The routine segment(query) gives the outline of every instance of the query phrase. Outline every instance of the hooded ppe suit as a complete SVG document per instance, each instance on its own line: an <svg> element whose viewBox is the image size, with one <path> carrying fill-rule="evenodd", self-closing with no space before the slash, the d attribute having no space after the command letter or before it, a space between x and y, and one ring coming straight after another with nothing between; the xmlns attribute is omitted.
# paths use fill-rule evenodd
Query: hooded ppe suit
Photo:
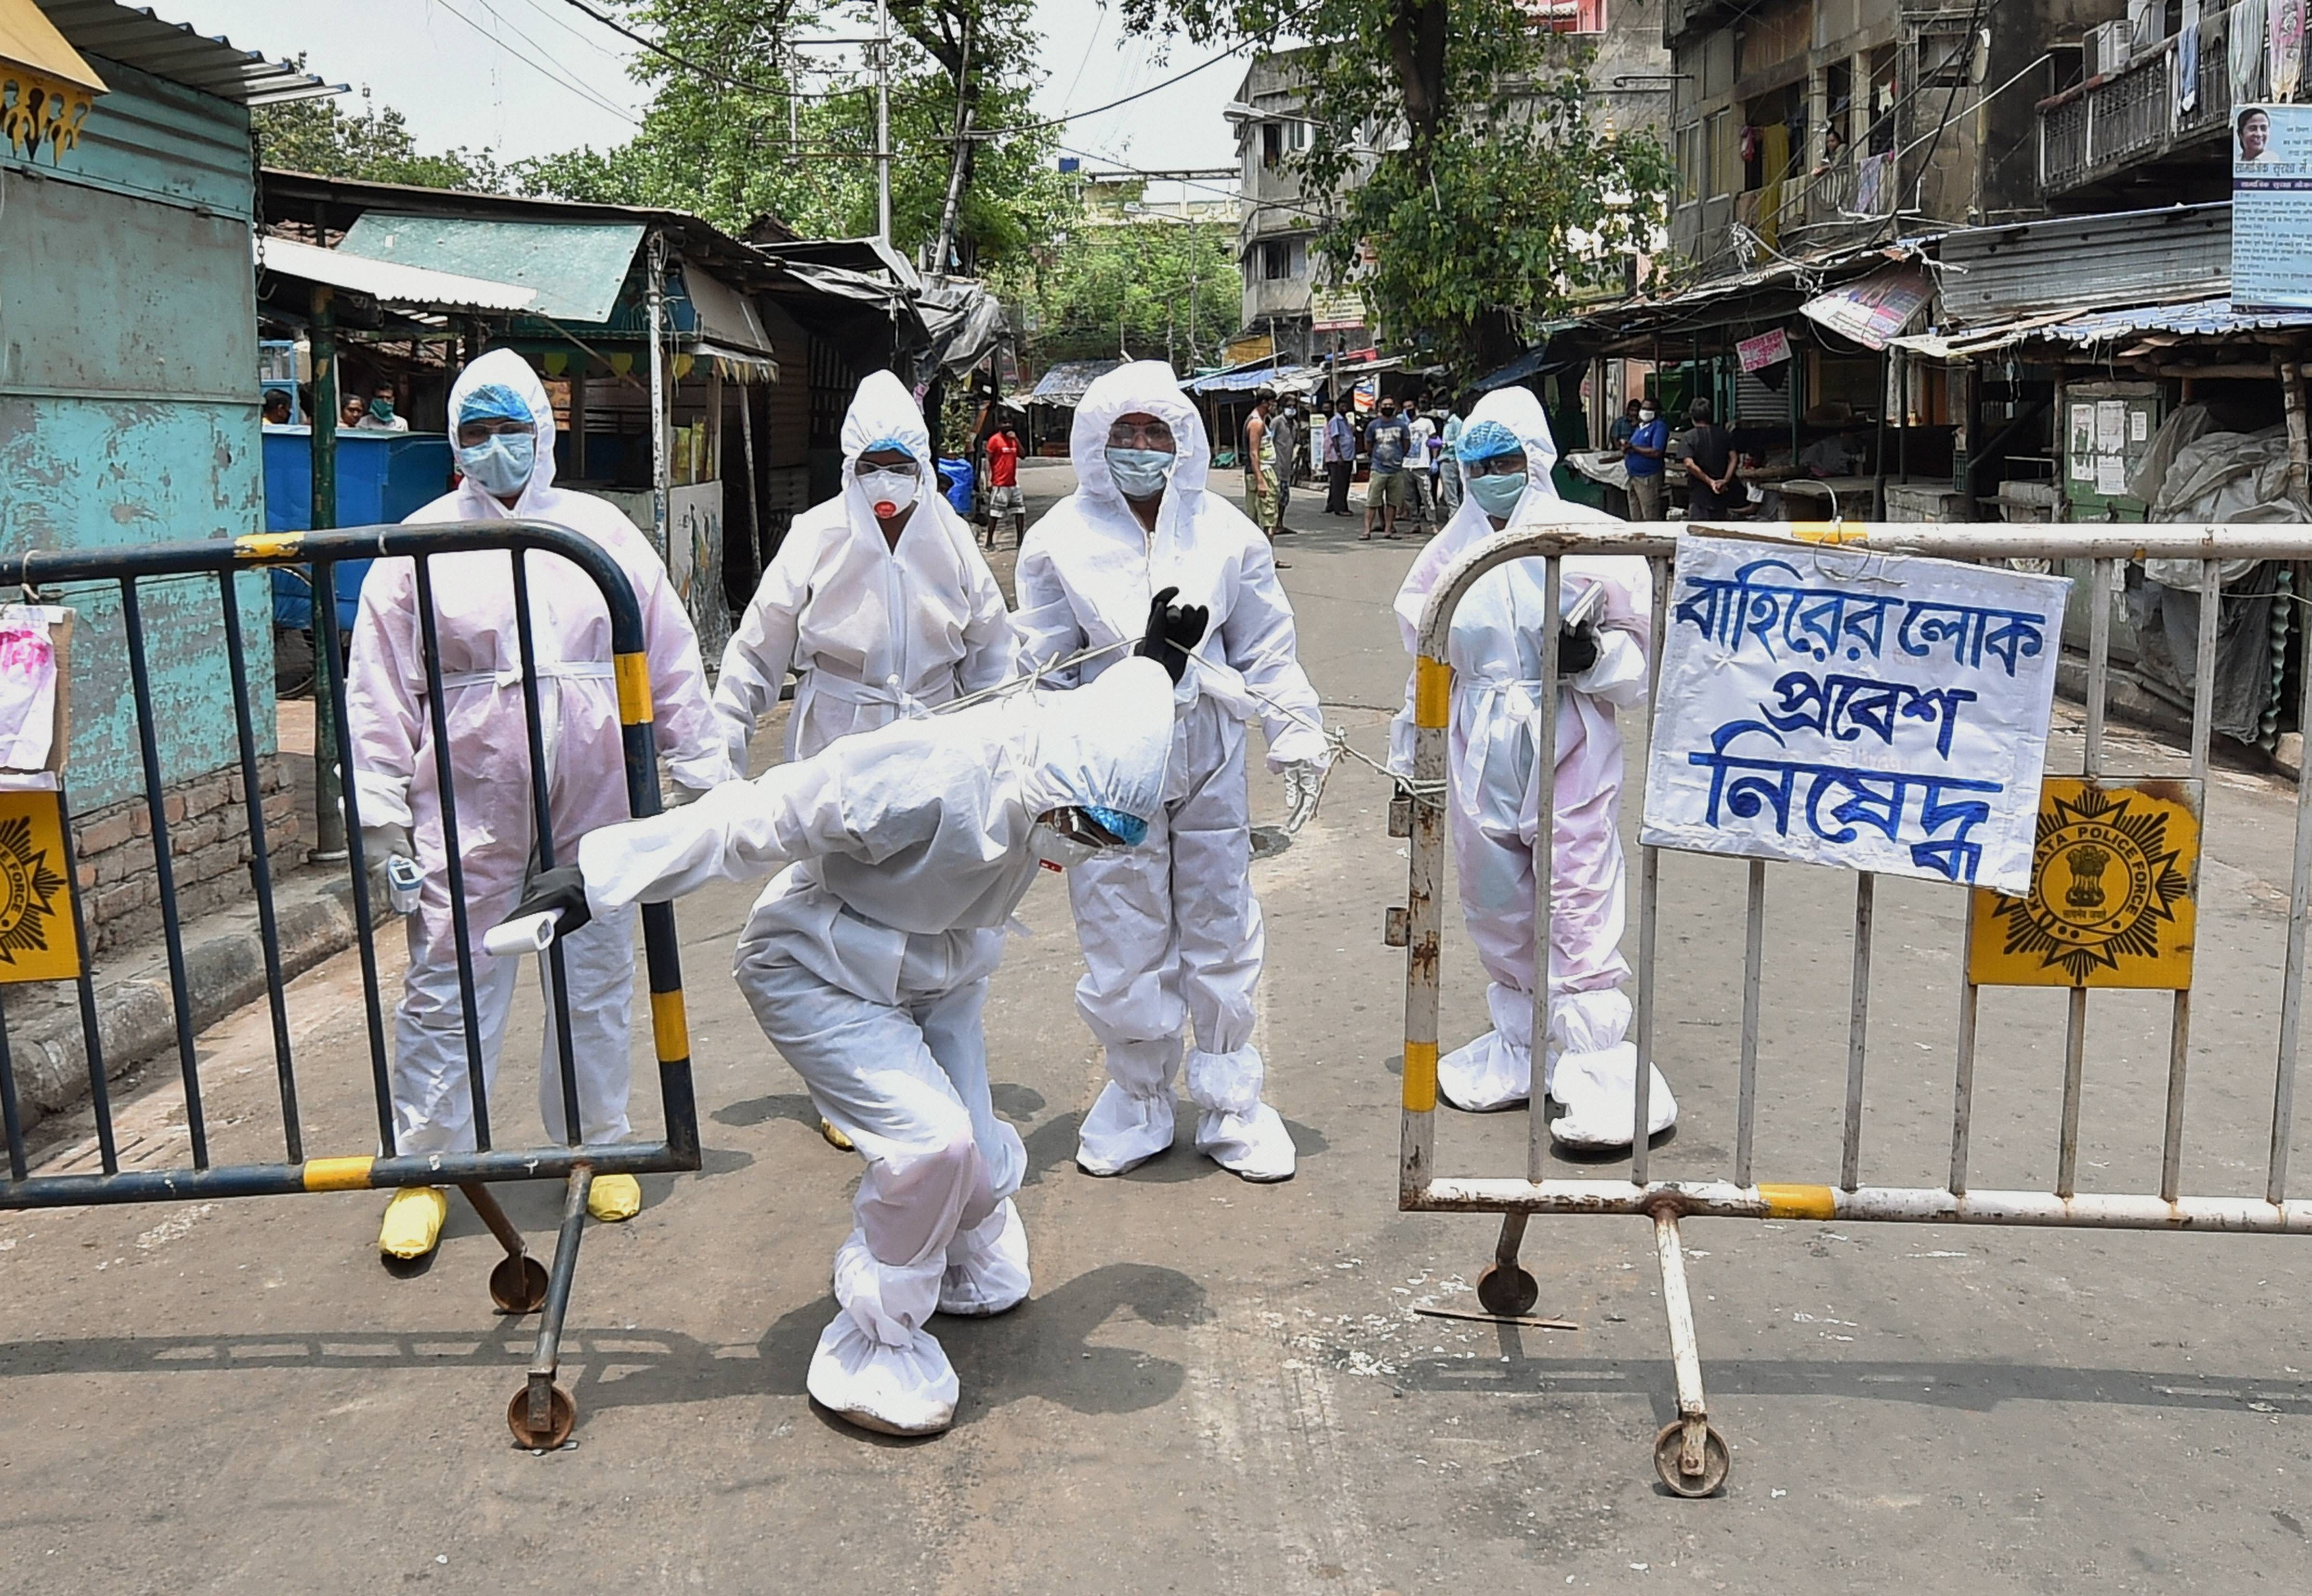
<svg viewBox="0 0 2312 1596"><path fill-rule="evenodd" d="M985 1314L1012 1306L1029 1291L1026 1239L1011 1199L1025 1173L1021 1140L991 1109L981 1012L1010 914L1039 873L1038 816L1059 807L1096 806L1151 821L1160 813L1172 727L1170 683L1154 660L1131 659L1081 692L1019 695L843 737L817 755L719 789L683 810L591 833L579 852L590 907L596 914L784 868L758 902L738 946L735 973L766 1033L807 1083L819 1112L847 1135L869 1163L854 1203L856 1227L836 1255L834 1288L842 1310L821 1337L807 1381L821 1405L872 1429L926 1434L950 1423L959 1391L953 1368L924 1325L933 1311Z"/></svg>
<svg viewBox="0 0 2312 1596"><path fill-rule="evenodd" d="M1558 1141L1583 1148L1628 1145L1633 1126L1636 1052L1625 1038L1633 1009L1621 988L1630 972L1618 949L1626 913L1626 869L1617 828L1624 754L1615 711L1644 702L1652 606L1648 564L1635 557L1574 556L1562 561L1563 613L1600 584L1597 660L1560 685L1555 739L1546 1092L1565 1108L1551 1128ZM1490 982L1486 999L1494 1028L1440 1061L1439 1089L1453 1105L1477 1112L1505 1107L1530 1097L1535 933L1534 851L1538 825L1537 719L1546 595L1544 562L1530 558L1495 569L1461 599L1451 627L1449 650L1453 674L1449 734L1449 822L1464 917ZM1472 409L1463 439L1488 420L1504 424L1525 446L1528 483L1510 527L1616 519L1558 498L1549 475L1557 455L1541 405L1528 389L1493 391ZM1442 534L1423 552L1394 601L1405 646L1414 653L1426 599L1453 563L1495 531L1474 498L1467 498ZM1413 691L1409 681L1406 704L1392 728L1392 765L1402 775L1412 772ZM1674 1099L1657 1069L1649 1086L1651 1130L1666 1129L1676 1117Z"/></svg>
<svg viewBox="0 0 2312 1596"><path fill-rule="evenodd" d="M714 703L733 767L742 774L758 716L776 702L788 670L801 673L785 744L786 758L806 757L849 732L871 728L1003 681L1012 670L1014 643L1003 595L969 529L941 493L922 413L897 376L879 371L862 381L842 425L843 492L795 519L724 652ZM895 549L887 542L856 474L859 456L880 448L903 448L921 471L919 493Z"/></svg>
<svg viewBox="0 0 2312 1596"><path fill-rule="evenodd" d="M403 1155L473 1148L475 1138L434 734L427 698L414 560L380 559L362 586L346 695L358 815L363 827L408 827L425 877L419 907L408 922L408 964L396 1019L393 1089L397 1146ZM480 938L520 897L535 850L533 801L511 557L500 552L437 555L430 563L485 1084L492 1079L521 960L491 958ZM569 528L607 548L627 575L643 612L658 745L678 784L702 789L729 778L691 624L651 545L621 512L599 498L553 487L553 409L542 387L519 353L494 350L466 367L450 396L451 425L475 391L494 383L527 406L536 430L536 466L512 510L469 481L407 518L407 524L531 517ZM591 579L566 560L534 554L526 561L549 806L559 859L566 862L581 833L629 815L608 612ZM634 919L629 912L584 929L564 944L581 1132L587 1144L626 1138ZM550 1137L565 1136L557 1051L549 1027L541 1070L540 1107Z"/></svg>
<svg viewBox="0 0 2312 1596"><path fill-rule="evenodd" d="M1079 486L1029 532L1019 558L1017 581L1023 664L1039 664L1138 636L1153 590L1176 584L1182 602L1208 606L1212 622L1178 691L1180 710L1163 810L1144 846L1099 858L1068 872L1071 901L1088 970L1076 989L1080 1008L1104 1049L1111 1079L1083 1122L1077 1162L1093 1174L1117 1173L1169 1147L1174 1136L1173 1077L1181 1062L1183 1025L1194 1025L1186 1089L1200 1110L1196 1147L1246 1179L1281 1180L1292 1174L1296 1154L1280 1116L1261 1100L1265 1065L1252 1038L1265 931L1250 884L1245 719L1259 716L1267 732L1272 772L1327 758L1317 696L1297 659L1293 617L1265 537L1240 511L1205 487L1211 453L1201 419L1164 362L1128 363L1096 379L1076 410L1070 449ZM1153 533L1145 532L1122 498L1104 455L1112 423L1138 411L1169 425L1178 452ZM1060 675L1063 681L1095 678L1116 657L1108 654Z"/></svg>

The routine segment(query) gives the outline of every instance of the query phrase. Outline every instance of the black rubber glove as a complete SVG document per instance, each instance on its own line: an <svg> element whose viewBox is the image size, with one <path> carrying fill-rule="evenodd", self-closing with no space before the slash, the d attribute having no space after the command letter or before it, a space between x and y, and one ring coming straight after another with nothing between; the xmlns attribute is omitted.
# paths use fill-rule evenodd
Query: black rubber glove
<svg viewBox="0 0 2312 1596"><path fill-rule="evenodd" d="M508 920L551 911L560 911L556 934L557 938L569 937L590 922L591 918L584 880L577 864L570 864L545 871L532 877L528 894L508 914Z"/></svg>
<svg viewBox="0 0 2312 1596"><path fill-rule="evenodd" d="M1596 664L1599 652L1597 631L1586 622L1578 627L1561 631L1558 650L1557 667L1560 677L1570 677L1584 673Z"/></svg>
<svg viewBox="0 0 2312 1596"><path fill-rule="evenodd" d="M1159 660L1177 686L1185 674L1189 652L1201 641L1210 619L1207 606L1172 604L1178 592L1177 586L1169 586L1153 595L1146 629L1135 653Z"/></svg>

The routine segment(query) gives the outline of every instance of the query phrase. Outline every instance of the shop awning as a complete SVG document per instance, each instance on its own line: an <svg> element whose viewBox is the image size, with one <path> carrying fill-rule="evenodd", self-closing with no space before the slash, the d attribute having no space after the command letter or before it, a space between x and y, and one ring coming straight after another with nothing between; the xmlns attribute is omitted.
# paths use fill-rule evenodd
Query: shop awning
<svg viewBox="0 0 2312 1596"><path fill-rule="evenodd" d="M2077 308L1949 333L1928 333L1890 340L1896 345L1934 359L1963 359L2034 341L2089 349L2142 336L2215 341L2250 337L2262 333L2312 327L2312 310L2233 312L2228 296L2179 303L2094 310Z"/></svg>
<svg viewBox="0 0 2312 1596"><path fill-rule="evenodd" d="M1914 265L1888 266L1861 279L1812 298L1800 307L1801 314L1852 341L1874 350L1885 349L1933 298L1933 283L1924 266Z"/></svg>
<svg viewBox="0 0 2312 1596"><path fill-rule="evenodd" d="M1118 359L1061 362L1050 366L1028 396L1028 403L1072 407L1078 404L1091 382L1124 363Z"/></svg>
<svg viewBox="0 0 2312 1596"><path fill-rule="evenodd" d="M572 223L400 214L372 211L361 214L345 236L337 252L532 289L531 313L561 320L598 325L609 320L645 230L642 223Z"/></svg>
<svg viewBox="0 0 2312 1596"><path fill-rule="evenodd" d="M255 260L260 270L365 296L398 308L511 311L530 310L537 295L530 288L459 275L328 249L283 238L260 235L254 240Z"/></svg>

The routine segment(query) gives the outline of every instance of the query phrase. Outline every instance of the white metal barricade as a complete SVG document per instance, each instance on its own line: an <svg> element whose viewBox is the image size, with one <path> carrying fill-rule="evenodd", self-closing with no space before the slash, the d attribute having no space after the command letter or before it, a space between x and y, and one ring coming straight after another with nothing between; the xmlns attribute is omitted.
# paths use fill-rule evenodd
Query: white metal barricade
<svg viewBox="0 0 2312 1596"><path fill-rule="evenodd" d="M1554 813L1561 559L1572 554L1644 555L1653 572L1652 676L1657 683L1671 613L1670 570L1682 527L1582 523L1505 532L1474 549L1438 583L1424 611L1414 685L1416 736L1413 787L1392 807L1392 830L1411 836L1408 902L1390 929L1408 947L1399 1208L1409 1211L1502 1214L1497 1255L1477 1286L1488 1311L1517 1316L1534 1307L1539 1288L1518 1257L1529 1216L1590 1214L1644 1216L1654 1227L1680 1416L1654 1439L1656 1471L1673 1493L1706 1496L1723 1485L1730 1455L1708 1415L1680 1243L1680 1220L1691 1217L2250 1233L2312 1234L2312 1201L2286 1195L2312 885L2312 781L2299 782L2265 1189L2262 1195L2185 1195L2181 1158L2192 1007L2189 987L2174 990L2158 1192L2080 1192L2077 1188L2089 987L2069 986L2062 1101L2052 1107L2058 1162L2054 1190L1973 1190L1968 1182L1969 1129L1975 1095L1979 987L1963 974L1955 1045L1949 1180L1941 1188L1866 1185L1861 1152L1876 877L1856 874L1843 1141L1835 1184L1759 1181L1753 1175L1767 863L1748 859L1736 1138L1730 1170L1721 1180L1668 1181L1649 1177L1649 1090L1658 1040L1656 959L1661 850L1639 850L1633 1040L1638 1056L1633 1140L1626 1178L1569 1179L1551 1174L1547 1113L1531 1112L1525 1176L1490 1178L1441 1173L1434 1168L1441 936L1439 892L1445 851L1449 630L1456 608L1482 576L1509 561L1543 560L1546 598L1535 728L1541 809ZM2219 615L2219 558L2312 563L2312 527L2260 525L2042 526L1841 523L1748 525L1696 531L1983 563L2089 561L2084 778L2104 777L2113 583L2127 561L2152 558L2199 561L2201 616ZM2219 628L2200 625L2188 765L2194 781L2207 776ZM1551 825L1540 824L1536 847L1536 948L1551 946ZM1535 1050L1547 1046L1546 983L1536 981ZM2302 725L2312 731L2312 658L2302 662Z"/></svg>

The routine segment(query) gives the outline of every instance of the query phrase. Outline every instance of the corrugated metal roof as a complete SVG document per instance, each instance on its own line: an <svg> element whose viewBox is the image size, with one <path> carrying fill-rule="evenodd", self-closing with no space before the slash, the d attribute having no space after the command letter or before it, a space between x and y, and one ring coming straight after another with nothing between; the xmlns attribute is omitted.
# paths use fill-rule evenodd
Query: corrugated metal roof
<svg viewBox="0 0 2312 1596"><path fill-rule="evenodd" d="M329 85L291 62L268 60L262 55L239 48L223 37L199 34L191 26L162 20L148 8L125 6L108 0L37 0L39 8L76 50L109 59L180 84L243 106L274 104L345 92L346 84Z"/></svg>
<svg viewBox="0 0 2312 1596"><path fill-rule="evenodd" d="M1292 379L1315 368L1297 364L1278 366L1272 361L1263 361L1244 367L1220 371L1182 384L1186 390L1196 393L1248 392Z"/></svg>
<svg viewBox="0 0 2312 1596"><path fill-rule="evenodd" d="M2039 312L2171 302L2228 292L2230 285L2230 206L2226 203L2048 220L2007 226L1960 230L1943 236L1939 248L1940 322L1955 328L2008 322Z"/></svg>
<svg viewBox="0 0 2312 1596"><path fill-rule="evenodd" d="M2142 334L2162 334L2219 340L2268 331L2312 327L2312 310L2233 312L2228 298L2211 298L2182 303L2099 310L2080 307L1981 327L1926 334L1891 341L1899 346L1940 360L1988 353L2026 342L2044 342L2084 348L2110 343Z"/></svg>
<svg viewBox="0 0 2312 1596"><path fill-rule="evenodd" d="M391 306L510 311L530 310L538 296L532 288L449 274L314 246L279 237L259 236L255 240L255 257L260 268L287 276L366 295Z"/></svg>
<svg viewBox="0 0 2312 1596"><path fill-rule="evenodd" d="M1071 406L1078 403L1090 385L1099 377L1122 365L1121 360L1108 359L1057 362L1047 369L1028 397L1029 401Z"/></svg>
<svg viewBox="0 0 2312 1596"><path fill-rule="evenodd" d="M339 251L491 282L515 284L534 290L533 313L562 320L600 324L609 319L646 228L641 223L578 223L399 214L371 210L358 218L343 239Z"/></svg>

